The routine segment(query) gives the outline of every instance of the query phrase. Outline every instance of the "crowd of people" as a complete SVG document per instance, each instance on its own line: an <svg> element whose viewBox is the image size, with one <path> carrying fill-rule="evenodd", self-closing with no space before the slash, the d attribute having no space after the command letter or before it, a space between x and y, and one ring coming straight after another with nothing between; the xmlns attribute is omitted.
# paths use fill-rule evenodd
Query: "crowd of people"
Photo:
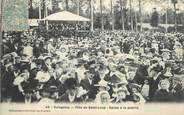
<svg viewBox="0 0 184 115"><path fill-rule="evenodd" d="M88 24L80 24L82 23L75 24L71 24L65 23L67 24L62 23L64 24L60 24L54 23L56 24L52 23L50 24L49 25L49 29L58 30L63 30L61 31L68 30L74 31L77 30L89 30L90 29Z"/></svg>
<svg viewBox="0 0 184 115"><path fill-rule="evenodd" d="M56 23L51 23L48 25L48 29L50 32L49 34L53 36L59 36L57 35L61 36L60 35L69 37L73 36L81 36L83 35L78 35L79 33L80 32L85 31L89 31L90 29L90 28L89 24L85 23L87 24L81 23L80 22L76 24L74 23L64 23L60 24Z"/></svg>
<svg viewBox="0 0 184 115"><path fill-rule="evenodd" d="M134 103L171 102L184 102L184 34L176 33L144 32L140 33L121 31L114 31L94 32L89 36L77 41L72 38L68 38L63 36L55 37L50 37L38 36L30 31L23 32L15 32L3 33L2 46L1 45L2 53L0 67L1 65L1 80L2 86L1 95L1 101L7 103L11 102L30 103Z"/></svg>

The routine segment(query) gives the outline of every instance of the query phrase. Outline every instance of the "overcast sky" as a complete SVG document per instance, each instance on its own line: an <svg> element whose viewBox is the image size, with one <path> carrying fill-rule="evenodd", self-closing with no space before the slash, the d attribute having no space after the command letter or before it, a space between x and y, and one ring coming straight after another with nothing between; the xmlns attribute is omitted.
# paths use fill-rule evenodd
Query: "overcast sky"
<svg viewBox="0 0 184 115"><path fill-rule="evenodd" d="M153 8L155 8L153 7L157 8L158 11L165 12L165 9L168 8L173 8L173 3L172 5L171 0L142 0L143 7L142 8L144 12L151 13ZM178 0L178 2L176 6L179 10L180 8L180 11L184 12L184 0ZM132 0L132 8L135 8L133 9L138 10L138 0ZM103 4L106 8L110 9L110 2L111 0L102 0L103 2ZM100 0L93 0L96 1L94 5L96 10L97 8L99 11L100 7ZM128 9L129 5L129 1L131 0L127 0L127 6L126 6ZM112 0L113 2L115 5L116 1L120 1L118 0ZM32 0L35 2L37 1L38 2L41 0ZM59 4L61 5L61 9L62 8L63 4L64 3ZM49 4L51 5L47 5L50 6L52 7L52 4ZM164 2L158 2L160 1L166 1ZM48 0L46 1L50 1L52 0ZM71 3L70 1L69 3Z"/></svg>
<svg viewBox="0 0 184 115"><path fill-rule="evenodd" d="M171 0L169 0L165 2L162 3L162 4L159 2L157 2L162 0L142 0L143 2L143 10L149 13L153 11L151 10L155 7L156 7L158 11L163 11L161 12L166 11L163 9L169 8L173 8L173 3L172 5ZM175 6L181 10L179 11L184 11L184 0L178 0L178 4ZM132 7L137 10L138 10L138 0L132 0ZM103 0L103 3L105 7L110 8L110 0ZM97 7L95 8L99 7L100 0L95 0L97 1L95 6ZM128 1L127 6L128 8L129 6L129 0L126 1ZM113 0L114 4L117 0Z"/></svg>

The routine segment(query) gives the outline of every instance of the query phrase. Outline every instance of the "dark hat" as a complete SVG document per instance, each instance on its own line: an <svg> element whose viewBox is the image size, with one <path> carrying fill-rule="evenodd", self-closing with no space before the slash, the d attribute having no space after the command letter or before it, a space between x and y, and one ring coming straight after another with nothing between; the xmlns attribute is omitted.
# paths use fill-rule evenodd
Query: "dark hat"
<svg viewBox="0 0 184 115"><path fill-rule="evenodd" d="M26 54L21 54L21 56L29 56Z"/></svg>
<svg viewBox="0 0 184 115"><path fill-rule="evenodd" d="M84 72L85 75L89 73L89 74L93 74L93 71L90 69Z"/></svg>
<svg viewBox="0 0 184 115"><path fill-rule="evenodd" d="M154 71L158 73L159 72L163 69L162 68L161 66L158 66L154 67L150 70L153 71Z"/></svg>
<svg viewBox="0 0 184 115"><path fill-rule="evenodd" d="M169 62L166 62L165 65L165 67L171 67L173 65Z"/></svg>
<svg viewBox="0 0 184 115"><path fill-rule="evenodd" d="M27 59L23 60L20 60L21 63L26 63L27 64L31 62Z"/></svg>
<svg viewBox="0 0 184 115"><path fill-rule="evenodd" d="M36 59L35 62L37 65L41 65L45 62L41 59Z"/></svg>
<svg viewBox="0 0 184 115"><path fill-rule="evenodd" d="M122 81L120 78L115 75L113 75L109 77L107 76L103 79L113 85L127 84L127 83Z"/></svg>
<svg viewBox="0 0 184 115"><path fill-rule="evenodd" d="M77 80L74 78L70 78L66 79L66 80L64 84L67 89L75 89L77 85Z"/></svg>
<svg viewBox="0 0 184 115"><path fill-rule="evenodd" d="M32 79L30 80L28 81L30 82L25 83L23 89L24 87L24 92L27 93L33 93L35 89L36 90L37 90L37 86L39 86L39 84L38 80Z"/></svg>
<svg viewBox="0 0 184 115"><path fill-rule="evenodd" d="M51 59L53 58L50 56L46 56L45 55L44 60Z"/></svg>
<svg viewBox="0 0 184 115"><path fill-rule="evenodd" d="M90 61L86 64L89 65L96 64L96 61L94 60Z"/></svg>
<svg viewBox="0 0 184 115"><path fill-rule="evenodd" d="M22 70L26 70L24 69L29 70L30 70L30 64L24 63L26 64L21 64L20 69Z"/></svg>
<svg viewBox="0 0 184 115"><path fill-rule="evenodd" d="M40 91L45 92L51 93L56 92L59 90L56 86L52 85L48 87L45 87Z"/></svg>

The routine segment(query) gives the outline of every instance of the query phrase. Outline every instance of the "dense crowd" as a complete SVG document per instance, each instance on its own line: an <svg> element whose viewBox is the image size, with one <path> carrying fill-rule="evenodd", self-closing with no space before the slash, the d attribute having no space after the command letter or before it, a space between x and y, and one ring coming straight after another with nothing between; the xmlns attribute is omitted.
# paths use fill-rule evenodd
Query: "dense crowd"
<svg viewBox="0 0 184 115"><path fill-rule="evenodd" d="M63 24L59 24L55 23L57 24L49 24L49 31L50 29L53 30L51 29L56 30L62 30L60 31L69 30L75 31L76 30L89 30L89 25L87 24L83 24L79 23L77 24L67 24L69 23Z"/></svg>
<svg viewBox="0 0 184 115"><path fill-rule="evenodd" d="M69 38L61 36L57 37L48 37L38 36L30 31L16 32L4 33L1 47L2 51L1 62L1 75L2 91L1 102L8 102L39 103L81 103L85 102L94 103L138 103L161 102L184 102L184 34L178 33L170 33L148 32L140 33L120 31L113 31L95 32L88 37L86 37L77 41L73 38Z"/></svg>
<svg viewBox="0 0 184 115"><path fill-rule="evenodd" d="M56 35L57 37L62 35L63 36L71 37L72 36L76 36L80 37L83 36L87 36L82 34L84 33L81 34L80 32L88 32L90 29L90 25L86 23L82 23L78 22L77 24L75 23L71 24L73 23L64 23L60 24L56 23L50 23L48 26L49 33L48 34L55 37ZM47 25L43 24L42 23L43 27L47 27L45 26Z"/></svg>

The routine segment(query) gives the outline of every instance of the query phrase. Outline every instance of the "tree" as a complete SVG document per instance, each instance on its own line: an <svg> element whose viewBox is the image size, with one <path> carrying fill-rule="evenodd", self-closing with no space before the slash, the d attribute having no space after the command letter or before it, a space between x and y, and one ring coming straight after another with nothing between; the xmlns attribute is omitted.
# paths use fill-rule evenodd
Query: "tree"
<svg viewBox="0 0 184 115"><path fill-rule="evenodd" d="M94 29L93 26L94 28L94 17L93 13L94 7L93 9L94 5L93 7L94 3L94 1L92 0L90 0L90 11L91 23L91 31L95 30Z"/></svg>
<svg viewBox="0 0 184 115"><path fill-rule="evenodd" d="M122 27L123 31L125 29L124 24L124 20L123 7L122 9L123 5L122 0L120 0L120 9L121 17Z"/></svg>
<svg viewBox="0 0 184 115"><path fill-rule="evenodd" d="M143 21L142 14L142 0L139 0L139 11L140 23L140 31L142 31L142 25Z"/></svg>
<svg viewBox="0 0 184 115"><path fill-rule="evenodd" d="M100 7L101 19L101 29L103 32L104 28L104 23L103 10L103 2L104 1L100 0Z"/></svg>
<svg viewBox="0 0 184 115"><path fill-rule="evenodd" d="M111 23L112 27L111 27L113 31L114 29L114 11L113 4L113 0L110 0L111 4L111 15L112 19L111 17Z"/></svg>
<svg viewBox="0 0 184 115"><path fill-rule="evenodd" d="M70 0L65 0L65 10L68 10L69 8L69 3L68 5L69 1Z"/></svg>
<svg viewBox="0 0 184 115"><path fill-rule="evenodd" d="M156 10L156 8L154 8L155 10L152 14L151 19L151 26L154 27L158 27L159 15L157 11Z"/></svg>
<svg viewBox="0 0 184 115"><path fill-rule="evenodd" d="M177 24L176 11L176 4L179 2L176 0L172 0L171 2L173 3L174 9L174 20L175 24L174 22L175 26L175 31L177 31Z"/></svg>
<svg viewBox="0 0 184 115"><path fill-rule="evenodd" d="M132 0L129 0L130 10L130 25L132 32L133 30L133 25L132 12Z"/></svg>
<svg viewBox="0 0 184 115"><path fill-rule="evenodd" d="M30 0L29 3L29 18L33 18L34 17L32 12L35 10L33 10L33 6L32 3L33 5L33 0Z"/></svg>

